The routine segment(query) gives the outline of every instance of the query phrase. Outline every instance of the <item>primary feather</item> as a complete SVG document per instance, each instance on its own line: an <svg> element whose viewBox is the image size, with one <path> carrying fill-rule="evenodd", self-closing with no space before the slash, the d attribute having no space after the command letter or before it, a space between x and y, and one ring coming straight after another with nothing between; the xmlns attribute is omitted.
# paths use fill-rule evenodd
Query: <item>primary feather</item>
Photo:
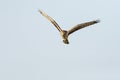
<svg viewBox="0 0 120 80"><path fill-rule="evenodd" d="M43 16L47 19L57 28L59 32L62 30L59 26L55 21L54 19L53 19L45 13L40 10L39 11L42 15Z"/></svg>
<svg viewBox="0 0 120 80"><path fill-rule="evenodd" d="M68 29L68 34L70 34L80 29L87 27L96 23L101 22L98 20L93 20L95 21L91 21L84 23L79 24L75 26L69 30Z"/></svg>

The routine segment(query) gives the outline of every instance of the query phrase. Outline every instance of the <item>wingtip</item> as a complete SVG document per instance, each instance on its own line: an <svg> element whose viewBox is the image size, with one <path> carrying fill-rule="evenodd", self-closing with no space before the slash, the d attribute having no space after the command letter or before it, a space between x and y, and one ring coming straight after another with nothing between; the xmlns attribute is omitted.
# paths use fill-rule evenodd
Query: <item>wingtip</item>
<svg viewBox="0 0 120 80"><path fill-rule="evenodd" d="M39 10L38 11L42 14L42 12L43 11Z"/></svg>
<svg viewBox="0 0 120 80"><path fill-rule="evenodd" d="M98 23L101 21L99 19L95 21Z"/></svg>

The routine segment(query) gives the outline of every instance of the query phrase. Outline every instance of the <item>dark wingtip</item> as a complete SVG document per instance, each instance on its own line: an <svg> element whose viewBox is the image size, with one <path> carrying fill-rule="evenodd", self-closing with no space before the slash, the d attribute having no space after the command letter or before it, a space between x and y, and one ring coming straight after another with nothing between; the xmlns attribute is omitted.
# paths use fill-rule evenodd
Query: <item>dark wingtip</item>
<svg viewBox="0 0 120 80"><path fill-rule="evenodd" d="M42 14L42 12L43 11L39 10L38 11Z"/></svg>
<svg viewBox="0 0 120 80"><path fill-rule="evenodd" d="M98 23L100 22L100 21L99 19L94 22Z"/></svg>

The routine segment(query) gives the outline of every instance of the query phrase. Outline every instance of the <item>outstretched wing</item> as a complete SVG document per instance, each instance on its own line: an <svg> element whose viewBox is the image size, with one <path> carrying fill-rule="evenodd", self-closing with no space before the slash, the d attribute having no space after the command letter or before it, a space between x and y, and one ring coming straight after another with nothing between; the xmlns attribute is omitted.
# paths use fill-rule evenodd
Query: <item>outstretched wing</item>
<svg viewBox="0 0 120 80"><path fill-rule="evenodd" d="M68 30L68 35L80 29L94 24L100 22L100 20L96 20L92 21L84 23L79 24L73 27L72 29Z"/></svg>
<svg viewBox="0 0 120 80"><path fill-rule="evenodd" d="M54 19L53 19L45 13L40 10L39 11L42 15L43 16L49 20L58 30L59 32L63 30L59 27L59 26L55 21Z"/></svg>

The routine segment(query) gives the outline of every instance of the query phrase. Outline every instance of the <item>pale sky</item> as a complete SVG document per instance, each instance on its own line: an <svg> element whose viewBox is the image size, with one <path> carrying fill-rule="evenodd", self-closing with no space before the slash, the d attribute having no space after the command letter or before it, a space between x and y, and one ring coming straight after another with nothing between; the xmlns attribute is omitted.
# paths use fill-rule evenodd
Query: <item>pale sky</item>
<svg viewBox="0 0 120 80"><path fill-rule="evenodd" d="M0 27L0 80L120 80L120 19L120 1L118 0L47 0L49 1L43 0L1 0L0 3L0 22L1 20ZM67 30L79 23L100 19L101 21L100 23L96 24L78 31L69 36L70 45L63 44L62 40L57 30L49 21L39 14L38 9L40 9L56 20L56 21L61 27L63 29Z"/></svg>

